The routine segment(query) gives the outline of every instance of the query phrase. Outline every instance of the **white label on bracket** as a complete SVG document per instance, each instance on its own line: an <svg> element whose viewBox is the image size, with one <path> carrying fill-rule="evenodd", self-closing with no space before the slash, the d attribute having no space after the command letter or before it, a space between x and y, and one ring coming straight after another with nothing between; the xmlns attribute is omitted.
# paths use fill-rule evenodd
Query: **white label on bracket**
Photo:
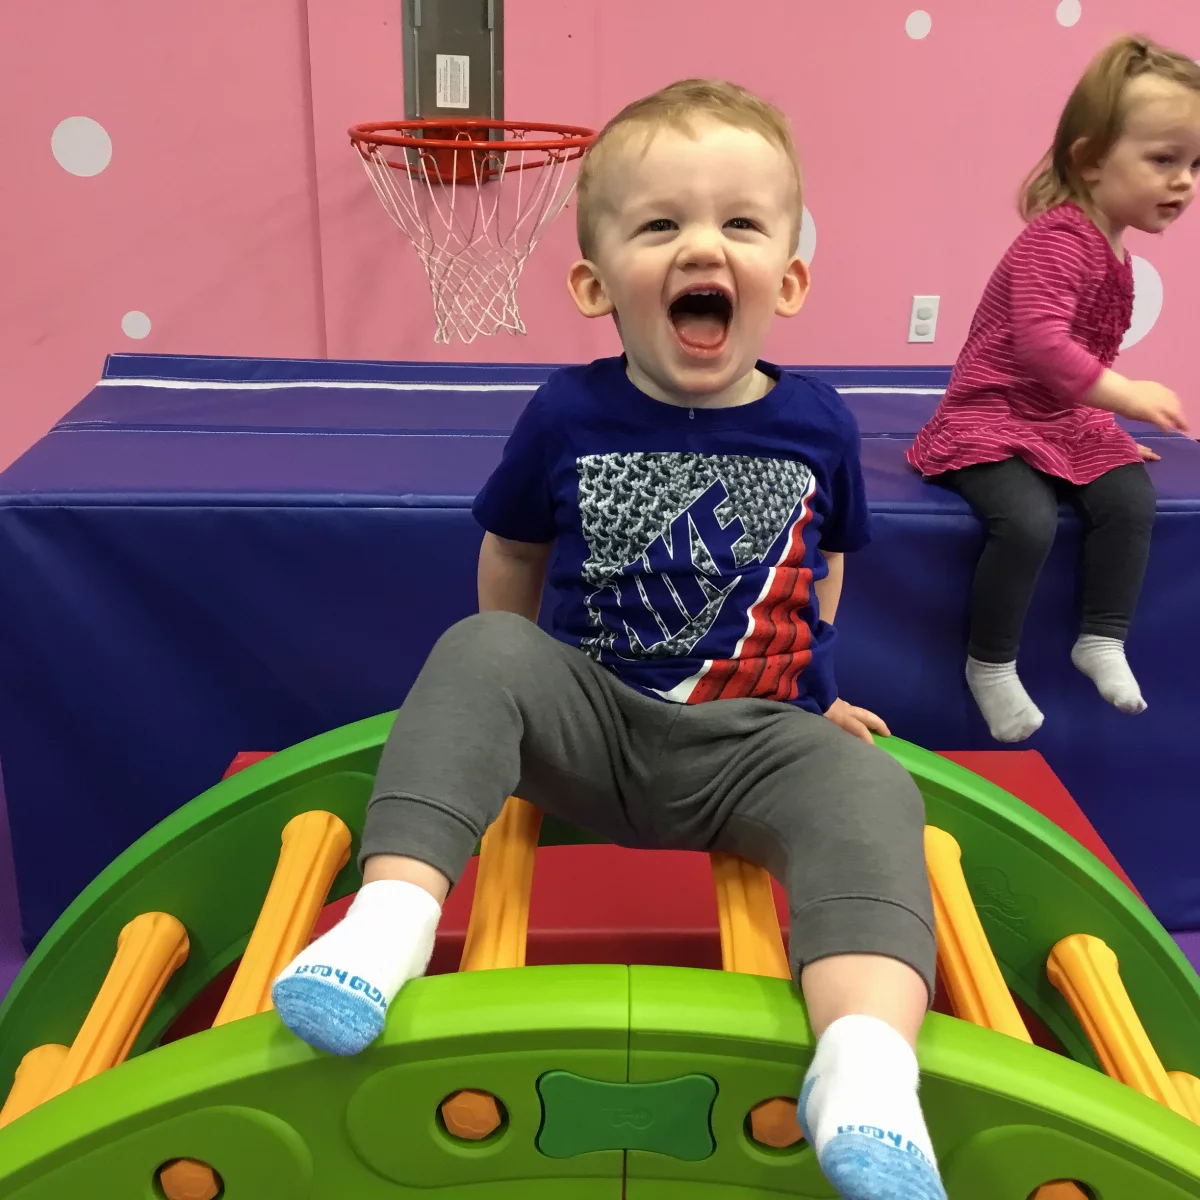
<svg viewBox="0 0 1200 1200"><path fill-rule="evenodd" d="M470 58L466 55L450 55L436 54L436 107L441 108L469 109L469 76Z"/></svg>

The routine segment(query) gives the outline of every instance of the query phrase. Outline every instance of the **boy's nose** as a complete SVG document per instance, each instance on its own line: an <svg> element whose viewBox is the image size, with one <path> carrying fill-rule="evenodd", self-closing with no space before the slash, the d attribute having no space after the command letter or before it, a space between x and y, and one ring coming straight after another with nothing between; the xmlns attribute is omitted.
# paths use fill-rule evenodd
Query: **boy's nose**
<svg viewBox="0 0 1200 1200"><path fill-rule="evenodd" d="M708 265L712 263L721 263L724 259L724 245L720 230L710 226L700 226L689 230L683 241L681 257L684 265Z"/></svg>

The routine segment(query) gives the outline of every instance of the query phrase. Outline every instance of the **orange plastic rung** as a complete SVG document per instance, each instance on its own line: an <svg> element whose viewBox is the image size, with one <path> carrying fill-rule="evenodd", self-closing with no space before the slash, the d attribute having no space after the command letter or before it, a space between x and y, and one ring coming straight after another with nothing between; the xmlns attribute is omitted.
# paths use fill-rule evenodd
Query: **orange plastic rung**
<svg viewBox="0 0 1200 1200"><path fill-rule="evenodd" d="M1187 1114L1194 1123L1200 1125L1200 1079L1185 1072L1172 1071L1167 1074L1175 1089L1181 1103Z"/></svg>
<svg viewBox="0 0 1200 1200"><path fill-rule="evenodd" d="M1032 1200L1092 1200L1075 1181L1058 1180L1040 1186L1033 1195Z"/></svg>
<svg viewBox="0 0 1200 1200"><path fill-rule="evenodd" d="M145 913L133 919L120 932L117 951L105 979L45 1098L49 1099L125 1060L165 985L187 958L189 946L186 930L174 916L164 913Z"/></svg>
<svg viewBox="0 0 1200 1200"><path fill-rule="evenodd" d="M1074 1012L1107 1074L1167 1106L1183 1116L1189 1116L1174 1085L1167 1075L1137 1015L1121 980L1117 955L1101 940L1091 935L1077 934L1061 940L1051 952L1047 965L1047 973L1051 983L1061 992Z"/></svg>
<svg viewBox="0 0 1200 1200"><path fill-rule="evenodd" d="M68 1047L57 1044L46 1044L29 1051L23 1058L16 1071L13 1085L6 1101L0 1112L0 1129L39 1105L49 1096L55 1079L67 1057Z"/></svg>
<svg viewBox="0 0 1200 1200"><path fill-rule="evenodd" d="M212 1026L216 1026L271 1010L271 982L308 943L334 880L350 858L351 834L345 824L334 814L319 810L303 813L291 819L282 832L279 858L263 904L238 969Z"/></svg>
<svg viewBox="0 0 1200 1200"><path fill-rule="evenodd" d="M535 858L542 818L541 812L532 805L516 797L510 797L482 840L474 896L459 969L464 971L519 967L525 964L529 911Z"/></svg>
<svg viewBox="0 0 1200 1200"><path fill-rule="evenodd" d="M768 872L733 855L715 852L709 856L717 898L723 970L786 979L791 979L791 969L784 946Z"/></svg>
<svg viewBox="0 0 1200 1200"><path fill-rule="evenodd" d="M961 850L956 840L943 830L928 825L925 830L925 849L934 907L938 948L938 964L954 1014L961 1019L1031 1043L1031 1038L1006 984L979 918L961 867Z"/></svg>

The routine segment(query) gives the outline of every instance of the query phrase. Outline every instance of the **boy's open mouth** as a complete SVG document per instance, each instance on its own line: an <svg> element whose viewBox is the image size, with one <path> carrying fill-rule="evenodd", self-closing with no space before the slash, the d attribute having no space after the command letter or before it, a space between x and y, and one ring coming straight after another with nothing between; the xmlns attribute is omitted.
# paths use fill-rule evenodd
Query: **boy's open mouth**
<svg viewBox="0 0 1200 1200"><path fill-rule="evenodd" d="M724 289L713 287L697 287L680 294L669 306L668 315L679 340L685 348L694 353L713 354L720 350L725 341L733 312L732 300Z"/></svg>

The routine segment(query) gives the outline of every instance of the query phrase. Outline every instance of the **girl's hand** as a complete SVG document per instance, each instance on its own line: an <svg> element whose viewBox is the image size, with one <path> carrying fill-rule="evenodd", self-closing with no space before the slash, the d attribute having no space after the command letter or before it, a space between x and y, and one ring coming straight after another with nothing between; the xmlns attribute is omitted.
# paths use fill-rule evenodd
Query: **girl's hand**
<svg viewBox="0 0 1200 1200"><path fill-rule="evenodd" d="M1174 392L1160 384L1150 381L1130 381L1126 390L1125 402L1117 411L1128 418L1147 422L1166 432L1187 432L1187 423L1179 398Z"/></svg>
<svg viewBox="0 0 1200 1200"><path fill-rule="evenodd" d="M1137 444L1137 450L1142 461L1161 461L1161 456L1147 446L1141 444Z"/></svg>
<svg viewBox="0 0 1200 1200"><path fill-rule="evenodd" d="M890 731L882 719L868 710L850 705L839 697L823 715L845 731L869 744L875 743L871 732L890 737Z"/></svg>

